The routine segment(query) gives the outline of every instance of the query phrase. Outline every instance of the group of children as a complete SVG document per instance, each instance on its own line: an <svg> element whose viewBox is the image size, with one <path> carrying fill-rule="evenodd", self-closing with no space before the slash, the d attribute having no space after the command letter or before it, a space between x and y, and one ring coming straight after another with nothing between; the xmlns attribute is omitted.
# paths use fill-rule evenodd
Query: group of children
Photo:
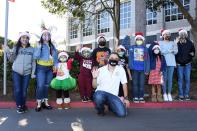
<svg viewBox="0 0 197 131"><path fill-rule="evenodd" d="M38 112L44 109L52 109L48 102L48 88L50 87L56 90L56 102L58 106L58 109L66 109L70 108L70 102L69 91L76 88L77 82L78 84L79 90L82 102L86 102L91 101L93 91L92 84L92 77L91 70L94 68L98 68L108 64L108 57L111 52L109 48L105 47L107 42L104 36L100 36L98 39L98 47L93 52L91 48L78 46L75 53L75 58L80 62L80 72L78 76L78 83L76 79L71 77L70 72L72 65L73 59L69 57L65 47L62 47L57 50L51 41L51 33L46 29L42 31L40 40L35 48L32 48L29 43L30 37L29 32L24 32L20 33L17 44L11 49L4 47L10 61L12 61L14 93L18 113L23 113L27 111L26 100L28 86L31 77L36 79L36 94L37 104L36 111ZM135 42L126 49L122 44L115 49L120 58L118 65L123 66L129 80L132 80L132 90L133 102L138 103L144 103L144 88L146 75L149 75L148 83L152 86L151 100L154 102L159 101L172 101L172 97L171 95L173 74L176 63L175 55L178 53L178 49L177 42L170 41L170 33L167 29L161 33L163 40L158 42L154 42L147 48L145 44L145 39L142 33L136 33ZM193 58L195 50L191 44L191 49L187 49ZM123 95L122 88L120 83L119 97ZM182 92L179 98L188 97L188 92L184 97ZM191 63L191 57L190 60L186 62ZM163 97L161 93L161 92L163 92Z"/></svg>

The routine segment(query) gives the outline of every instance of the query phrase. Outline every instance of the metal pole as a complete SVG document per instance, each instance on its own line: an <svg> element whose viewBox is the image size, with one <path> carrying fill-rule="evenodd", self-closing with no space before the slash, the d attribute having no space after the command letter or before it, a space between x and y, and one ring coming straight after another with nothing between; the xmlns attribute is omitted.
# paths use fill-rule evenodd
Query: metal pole
<svg viewBox="0 0 197 131"><path fill-rule="evenodd" d="M8 35L8 20L9 8L9 4L8 0L4 0L6 1L6 5L5 18L5 28L4 43L4 47L8 46L7 45L8 39L7 41ZM7 64L6 53L4 50L4 70L3 85L3 95L6 95L6 83L7 79L6 74L7 76L6 71L7 71L6 66Z"/></svg>

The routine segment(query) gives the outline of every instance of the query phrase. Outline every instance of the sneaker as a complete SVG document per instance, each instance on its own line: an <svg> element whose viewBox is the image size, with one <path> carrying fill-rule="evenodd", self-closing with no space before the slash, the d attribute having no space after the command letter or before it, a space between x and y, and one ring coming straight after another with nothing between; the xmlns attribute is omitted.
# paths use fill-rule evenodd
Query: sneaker
<svg viewBox="0 0 197 131"><path fill-rule="evenodd" d="M170 93L169 92L167 96L169 101L172 101L172 97Z"/></svg>
<svg viewBox="0 0 197 131"><path fill-rule="evenodd" d="M87 98L84 96L84 98L83 96L81 101L85 103L86 102L88 102Z"/></svg>
<svg viewBox="0 0 197 131"><path fill-rule="evenodd" d="M139 99L136 97L134 98L133 99L134 104L135 103L139 103Z"/></svg>
<svg viewBox="0 0 197 131"><path fill-rule="evenodd" d="M93 101L88 97L86 97L86 100L89 102Z"/></svg>
<svg viewBox="0 0 197 131"><path fill-rule="evenodd" d="M190 101L191 98L187 95L186 97L185 95L185 100L188 101Z"/></svg>
<svg viewBox="0 0 197 131"><path fill-rule="evenodd" d="M20 114L25 113L24 108L20 106L18 106L16 110L18 114Z"/></svg>
<svg viewBox="0 0 197 131"><path fill-rule="evenodd" d="M140 98L139 99L140 104L141 103L145 103L145 101L143 97L142 97Z"/></svg>
<svg viewBox="0 0 197 131"><path fill-rule="evenodd" d="M180 101L184 101L184 97L183 96L179 96L178 100Z"/></svg>
<svg viewBox="0 0 197 131"><path fill-rule="evenodd" d="M168 101L168 99L167 94L163 94L163 99L164 101Z"/></svg>

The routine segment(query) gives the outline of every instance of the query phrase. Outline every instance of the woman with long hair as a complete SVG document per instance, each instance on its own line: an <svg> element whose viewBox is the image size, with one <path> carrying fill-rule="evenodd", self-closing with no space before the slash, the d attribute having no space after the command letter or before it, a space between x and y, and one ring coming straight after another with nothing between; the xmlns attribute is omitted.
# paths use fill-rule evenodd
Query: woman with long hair
<svg viewBox="0 0 197 131"><path fill-rule="evenodd" d="M12 69L13 84L14 92L15 99L17 108L17 113L23 113L27 111L26 100L27 95L27 91L30 79L34 76L35 68L35 62L33 58L34 50L30 45L29 41L30 37L29 33L27 32L21 32L19 35L18 41L16 45L14 45L13 49L9 49L9 47L4 47L5 52L6 51L9 61L13 62Z"/></svg>
<svg viewBox="0 0 197 131"><path fill-rule="evenodd" d="M41 36L40 40L37 47L35 48L35 52L34 56L37 61L36 68L36 73L37 83L36 92L37 106L35 110L38 112L41 111L42 108L49 110L53 108L48 104L48 88L52 79L53 79L53 69L55 69L56 68L58 59L57 58L57 51L54 45L52 44L51 39L51 35L49 31L47 30L43 30Z"/></svg>

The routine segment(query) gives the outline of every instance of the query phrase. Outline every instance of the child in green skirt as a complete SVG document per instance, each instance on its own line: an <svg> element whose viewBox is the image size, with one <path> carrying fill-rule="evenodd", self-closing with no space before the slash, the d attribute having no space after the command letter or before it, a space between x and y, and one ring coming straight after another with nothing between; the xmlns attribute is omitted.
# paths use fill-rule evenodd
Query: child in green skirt
<svg viewBox="0 0 197 131"><path fill-rule="evenodd" d="M72 67L72 65L73 59L69 59L69 55L64 51L63 51L58 54L58 58L59 62L56 71L56 76L51 82L51 88L55 89L56 91L56 102L58 106L58 109L69 109L70 107L70 100L71 102L69 95L69 90L71 90L75 88L76 86L76 81L75 79L71 77L69 72Z"/></svg>

